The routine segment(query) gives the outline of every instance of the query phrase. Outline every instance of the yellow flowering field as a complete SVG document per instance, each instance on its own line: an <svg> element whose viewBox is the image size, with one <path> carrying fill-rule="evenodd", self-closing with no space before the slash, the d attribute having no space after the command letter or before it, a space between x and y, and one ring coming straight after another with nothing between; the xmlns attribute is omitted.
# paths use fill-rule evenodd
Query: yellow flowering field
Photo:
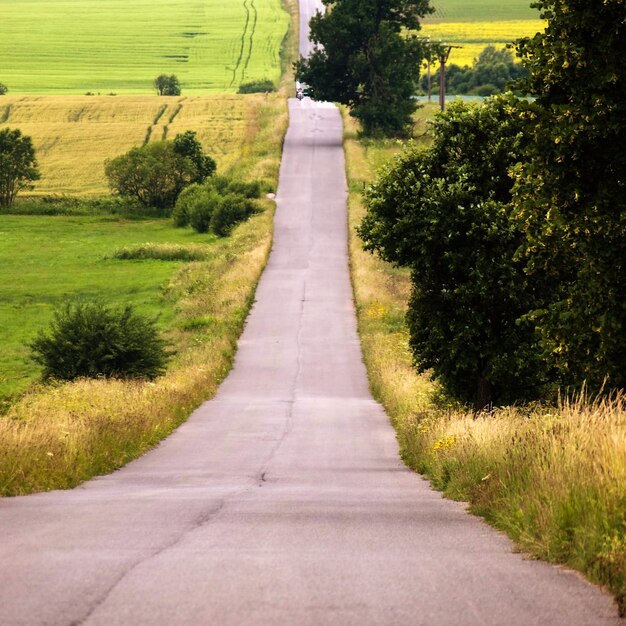
<svg viewBox="0 0 626 626"><path fill-rule="evenodd" d="M522 20L476 21L427 23L423 27L420 35L429 37L433 40L463 46L459 49L452 49L449 62L462 66L471 65L486 45L494 45L499 48L521 37L532 36L543 29L544 25L543 21L538 19Z"/></svg>

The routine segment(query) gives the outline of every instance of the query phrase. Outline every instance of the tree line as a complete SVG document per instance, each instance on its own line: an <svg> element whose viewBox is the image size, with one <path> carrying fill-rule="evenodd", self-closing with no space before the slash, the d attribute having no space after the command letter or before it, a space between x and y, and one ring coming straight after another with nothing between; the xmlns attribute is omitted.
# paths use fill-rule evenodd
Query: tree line
<svg viewBox="0 0 626 626"><path fill-rule="evenodd" d="M537 99L525 100L510 94L493 97L480 107L457 102L435 118L432 147L423 151L411 146L383 171L365 195L368 213L359 230L367 249L378 252L384 259L411 268L413 288L408 315L411 347L418 370L433 372L451 396L474 404L478 410L490 405L543 398L557 388L585 386L592 392L626 388L626 69L622 62L626 47L626 5L620 0L539 0L536 4L547 23L545 32L516 41L516 50L528 75L514 86Z"/></svg>

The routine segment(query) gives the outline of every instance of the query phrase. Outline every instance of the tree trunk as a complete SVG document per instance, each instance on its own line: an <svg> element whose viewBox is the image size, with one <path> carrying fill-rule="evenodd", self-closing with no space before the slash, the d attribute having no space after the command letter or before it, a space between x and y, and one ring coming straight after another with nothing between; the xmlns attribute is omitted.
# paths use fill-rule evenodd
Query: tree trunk
<svg viewBox="0 0 626 626"><path fill-rule="evenodd" d="M473 413L478 414L479 412L492 410L492 392L491 385L488 380L479 375L477 382L477 387Z"/></svg>

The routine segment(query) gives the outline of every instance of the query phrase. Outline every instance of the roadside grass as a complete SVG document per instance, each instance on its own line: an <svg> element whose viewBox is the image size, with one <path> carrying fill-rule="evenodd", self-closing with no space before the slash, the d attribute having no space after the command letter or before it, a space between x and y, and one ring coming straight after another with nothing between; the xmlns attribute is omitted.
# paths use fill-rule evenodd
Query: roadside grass
<svg viewBox="0 0 626 626"><path fill-rule="evenodd" d="M252 302L255 287L269 252L271 241L272 210L268 207L265 212L238 227L231 237L212 244L207 260L182 265L163 287L164 296L171 304L159 308L170 317L166 335L176 354L165 375L153 381L81 380L56 386L36 387L12 405L0 420L0 494L5 496L72 487L93 476L110 472L148 450L185 420L193 409L213 394L229 369L236 349L236 342ZM159 264L168 265L162 261L153 261L150 266L154 272ZM132 273L137 272L138 261L133 261ZM117 261L121 266L130 262Z"/></svg>
<svg viewBox="0 0 626 626"><path fill-rule="evenodd" d="M345 142L350 193L350 243L351 269L360 337L372 393L384 406L396 430L403 459L410 467L424 475L448 497L469 502L470 510L509 534L519 549L535 557L562 564L583 572L593 581L606 586L615 594L621 614L626 614L626 398L622 395L601 402L581 395L573 400L563 398L556 407L540 405L498 408L494 413L476 418L472 412L448 402L433 381L413 369L404 317L411 279L407 270L396 268L363 251L355 229L365 214L359 194L385 158L391 157L401 148L392 142L358 141L354 121L344 113L346 132ZM421 121L429 115L428 110L420 110ZM421 136L422 121L418 123L416 135ZM427 138L422 136L417 140L427 146Z"/></svg>
<svg viewBox="0 0 626 626"><path fill-rule="evenodd" d="M115 98L103 96L3 96L0 100L0 129L5 127L18 128L33 139L42 176L32 195L100 196L109 192L104 170L104 162L146 142L170 138L189 130L195 131L205 151L217 161L218 173L226 173L234 169L245 170L256 147L251 139L256 129L265 123L264 117L283 115L284 103L278 94L255 94L185 97L129 96Z"/></svg>
<svg viewBox="0 0 626 626"><path fill-rule="evenodd" d="M90 93L141 94L153 93L152 80L160 74L177 74L184 95L235 92L241 82L268 79L278 83L281 75L280 49L289 19L279 0L244 0L237 2L170 0L136 0L131 3L120 0L85 0L69 3L63 0L12 0L1 5L2 37L0 41L0 56L3 60L2 80L14 94L79 94Z"/></svg>

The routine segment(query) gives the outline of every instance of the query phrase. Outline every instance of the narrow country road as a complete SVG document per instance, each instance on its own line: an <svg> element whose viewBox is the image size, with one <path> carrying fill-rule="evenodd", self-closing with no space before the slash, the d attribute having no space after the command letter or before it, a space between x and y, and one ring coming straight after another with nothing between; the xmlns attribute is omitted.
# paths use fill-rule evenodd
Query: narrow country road
<svg viewBox="0 0 626 626"><path fill-rule="evenodd" d="M290 100L291 123L286 142L279 187L274 249L258 289L256 303L239 346L235 367L214 400L205 404L184 425L155 450L112 475L91 481L76 490L0 500L0 625L291 625L582 625L619 623L612 599L575 574L513 554L508 540L465 512L462 505L447 501L401 464L393 430L381 407L371 399L358 341L348 272L345 180L340 116L334 106Z"/></svg>

